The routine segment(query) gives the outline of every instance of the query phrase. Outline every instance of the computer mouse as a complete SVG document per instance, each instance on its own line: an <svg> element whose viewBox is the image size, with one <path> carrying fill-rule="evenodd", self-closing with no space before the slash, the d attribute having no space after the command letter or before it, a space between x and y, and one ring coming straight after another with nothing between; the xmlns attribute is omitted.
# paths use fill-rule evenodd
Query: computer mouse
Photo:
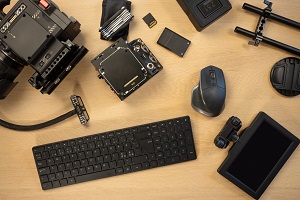
<svg viewBox="0 0 300 200"><path fill-rule="evenodd" d="M209 66L201 70L200 75L200 79L199 83L193 88L192 93L192 107L198 112L210 117L215 117L221 114L225 107L226 89L225 78L222 70L214 66Z"/></svg>

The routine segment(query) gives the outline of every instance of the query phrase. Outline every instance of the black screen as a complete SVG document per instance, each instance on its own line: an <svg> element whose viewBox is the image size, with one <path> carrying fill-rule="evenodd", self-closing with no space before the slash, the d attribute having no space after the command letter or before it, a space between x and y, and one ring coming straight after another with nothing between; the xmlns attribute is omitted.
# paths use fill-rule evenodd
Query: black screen
<svg viewBox="0 0 300 200"><path fill-rule="evenodd" d="M197 5L198 8L202 13L204 17L208 17L211 14L223 6L222 5L219 1L220 0L206 0Z"/></svg>
<svg viewBox="0 0 300 200"><path fill-rule="evenodd" d="M254 191L256 191L263 182L290 145L293 142L285 136L268 123L265 121L263 121L249 141L228 169L228 173L230 174Z"/></svg>

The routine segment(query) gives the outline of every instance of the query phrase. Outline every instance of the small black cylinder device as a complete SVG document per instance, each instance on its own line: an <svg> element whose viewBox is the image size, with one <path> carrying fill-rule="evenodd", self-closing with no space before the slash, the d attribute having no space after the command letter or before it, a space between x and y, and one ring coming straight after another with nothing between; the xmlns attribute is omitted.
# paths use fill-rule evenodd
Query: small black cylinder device
<svg viewBox="0 0 300 200"><path fill-rule="evenodd" d="M16 84L14 80L22 70L25 65L29 65L36 71L28 81L31 85L37 89L41 89L41 93L51 94L52 92L70 72L84 56L89 51L83 46L79 46L72 42L80 32L80 23L72 17L68 18L51 0L19 0L7 14L2 11L5 6L10 4L10 0L0 0L0 91L0 99L4 99L9 94Z"/></svg>
<svg viewBox="0 0 300 200"><path fill-rule="evenodd" d="M239 137L237 133L240 129L242 127L242 123L240 119L237 117L231 116L233 117L230 117L220 132L216 137L214 140L214 144L219 148L223 148L224 149L228 146L230 142L236 142L239 138Z"/></svg>
<svg viewBox="0 0 300 200"><path fill-rule="evenodd" d="M198 31L201 31L215 21L225 14L232 8L231 3L227 0L192 0L194 1L188 0L177 0L177 1L189 18L190 20Z"/></svg>

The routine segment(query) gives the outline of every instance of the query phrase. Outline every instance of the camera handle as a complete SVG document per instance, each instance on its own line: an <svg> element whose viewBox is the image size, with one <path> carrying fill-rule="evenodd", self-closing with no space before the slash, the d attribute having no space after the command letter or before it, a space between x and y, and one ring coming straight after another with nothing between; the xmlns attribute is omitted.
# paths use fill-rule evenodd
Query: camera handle
<svg viewBox="0 0 300 200"><path fill-rule="evenodd" d="M237 133L242 126L242 124L241 120L237 117L232 116L232 117L229 118L224 126L220 132L216 137L214 140L214 144L219 148L223 149L227 147L230 142L231 142L235 143L238 139L239 141L239 137L238 133Z"/></svg>
<svg viewBox="0 0 300 200"><path fill-rule="evenodd" d="M10 5L10 0L0 0L0 20L4 20L3 19L6 15L3 10L5 6Z"/></svg>

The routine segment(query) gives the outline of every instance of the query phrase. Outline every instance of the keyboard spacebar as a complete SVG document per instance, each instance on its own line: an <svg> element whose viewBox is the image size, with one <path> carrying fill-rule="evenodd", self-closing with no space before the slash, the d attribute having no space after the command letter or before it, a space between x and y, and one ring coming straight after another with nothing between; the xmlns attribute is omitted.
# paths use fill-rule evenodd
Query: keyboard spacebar
<svg viewBox="0 0 300 200"><path fill-rule="evenodd" d="M93 180L104 178L112 176L115 176L116 174L115 170L113 169L111 170L101 171L99 172L83 175L75 177L76 183L84 182L88 181Z"/></svg>

